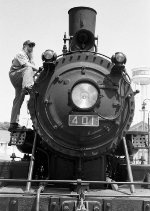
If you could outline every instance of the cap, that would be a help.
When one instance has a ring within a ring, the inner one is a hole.
[[[33,44],[31,45],[35,46],[35,43],[32,41],[28,40],[24,42],[23,45],[23,46],[26,45]]]

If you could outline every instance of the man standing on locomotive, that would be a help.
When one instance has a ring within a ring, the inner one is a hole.
[[[38,71],[39,68],[36,67],[33,61],[33,48],[35,47],[35,43],[29,40],[28,40],[23,43],[23,47],[22,51],[17,54],[13,60],[12,63],[9,73],[10,80],[15,89],[15,96],[11,113],[11,117],[9,130],[10,132],[20,128],[20,125],[18,123],[19,121],[20,109],[22,105],[27,91],[30,93],[31,90],[34,83],[34,71]]]

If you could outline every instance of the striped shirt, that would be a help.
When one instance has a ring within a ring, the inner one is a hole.
[[[28,56],[24,50],[23,50],[19,52],[14,58],[12,62],[11,69],[10,67],[10,72],[15,72],[13,71],[19,70],[24,67],[26,66],[24,65],[28,63],[26,62],[31,62],[29,63],[33,64],[35,63],[31,60],[30,60]]]

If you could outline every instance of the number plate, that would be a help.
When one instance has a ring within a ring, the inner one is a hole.
[[[96,115],[69,115],[69,126],[92,126],[96,127],[99,126],[99,117]]]

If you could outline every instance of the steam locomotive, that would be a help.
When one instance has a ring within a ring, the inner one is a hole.
[[[125,149],[130,142],[125,139],[126,133],[131,125],[134,113],[134,95],[137,93],[133,91],[130,84],[130,79],[125,69],[126,57],[122,52],[117,52],[110,58],[102,54],[98,53],[97,48],[98,39],[95,35],[96,13],[94,9],[87,7],[76,7],[69,10],[69,39],[65,33],[62,55],[56,56],[52,55],[52,50],[48,49],[42,54],[43,65],[36,77],[34,86],[30,96],[28,107],[31,117],[33,125],[33,129],[24,129],[12,132],[11,136],[10,145],[15,145],[25,155],[21,161],[14,161],[9,164],[8,171],[5,176],[6,180],[2,180],[2,186],[10,187],[8,186],[15,184],[14,193],[9,192],[10,197],[4,197],[5,202],[0,198],[0,204],[1,210],[63,210],[67,211],[72,210],[84,211],[92,210],[96,211],[107,210],[142,210],[143,205],[143,201],[128,198],[130,193],[118,191],[118,184],[124,180],[119,175],[118,166],[123,160],[121,157],[126,155],[128,161],[128,150]],[[15,192],[17,187],[20,187],[20,183],[27,186],[19,193]],[[150,205],[145,202],[144,206],[150,210]],[[3,196],[8,196],[8,192],[3,192]],[[6,209],[6,204],[10,207]],[[131,165],[125,165],[127,168]]]

